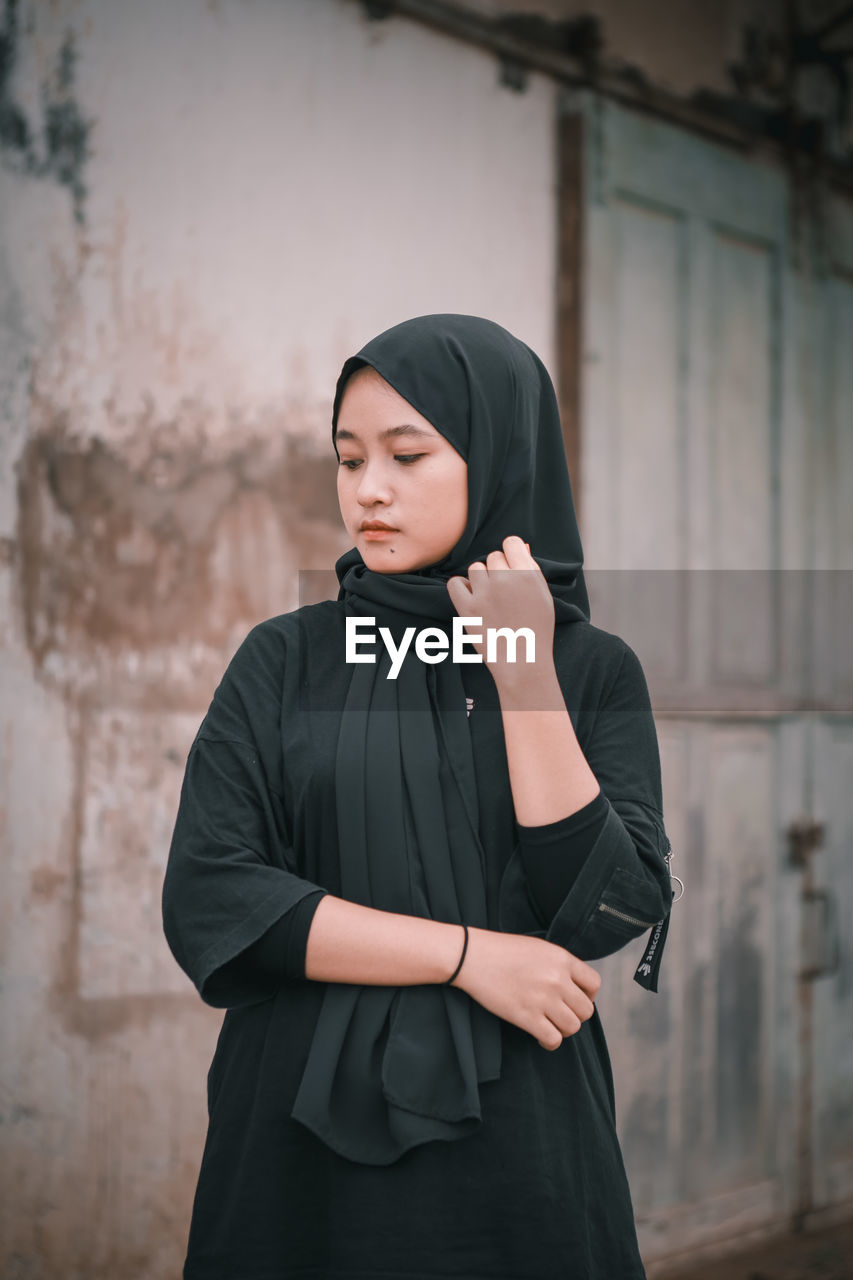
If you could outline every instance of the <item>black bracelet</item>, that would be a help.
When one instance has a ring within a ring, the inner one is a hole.
[[[465,931],[465,938],[461,956],[458,964],[452,975],[446,981],[445,985],[450,985],[460,972],[466,954],[468,943],[468,926],[464,923],[462,926]]]

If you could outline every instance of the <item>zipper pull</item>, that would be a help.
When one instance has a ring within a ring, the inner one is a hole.
[[[670,911],[653,929],[646,949],[634,975],[634,980],[645,989],[658,993],[658,980],[664,947],[669,928],[671,909],[670,905]],[[676,879],[681,887],[681,894],[672,901],[678,901],[684,892],[684,885],[678,876],[672,877],[671,864],[673,854],[671,843],[667,837],[667,850],[664,856],[671,882]]]

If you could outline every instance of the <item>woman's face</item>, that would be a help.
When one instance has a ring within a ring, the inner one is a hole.
[[[467,463],[444,437],[370,366],[364,366],[349,377],[339,408],[336,439],[339,456],[337,491],[343,521],[366,566],[375,572],[402,573],[436,564],[450,552],[465,531],[468,509]],[[391,527],[389,532],[375,532],[362,526],[376,521]]]

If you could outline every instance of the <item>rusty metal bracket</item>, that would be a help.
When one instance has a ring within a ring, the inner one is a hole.
[[[810,859],[819,848],[823,847],[825,836],[825,823],[811,818],[803,817],[792,820],[786,830],[786,834],[790,851],[790,857],[792,865],[801,868],[807,867]]]
[[[500,85],[518,92],[525,92],[529,82],[529,67],[519,59],[505,53],[499,55],[499,81]]]

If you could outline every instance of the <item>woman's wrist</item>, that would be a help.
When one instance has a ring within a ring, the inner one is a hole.
[[[310,980],[383,985],[447,984],[461,958],[465,932],[461,924],[390,912],[354,903],[327,893],[319,902],[312,918],[305,951],[305,977]],[[467,956],[453,984],[458,986],[467,962]]]
[[[566,706],[556,669],[553,654],[549,653],[530,666],[522,662],[505,666],[497,675],[493,673],[502,711],[564,711]]]
[[[467,952],[469,937],[468,926],[464,924],[460,927],[463,929],[464,937],[461,954],[456,966],[449,978],[446,981],[446,985],[453,985],[458,977],[464,963]]]

